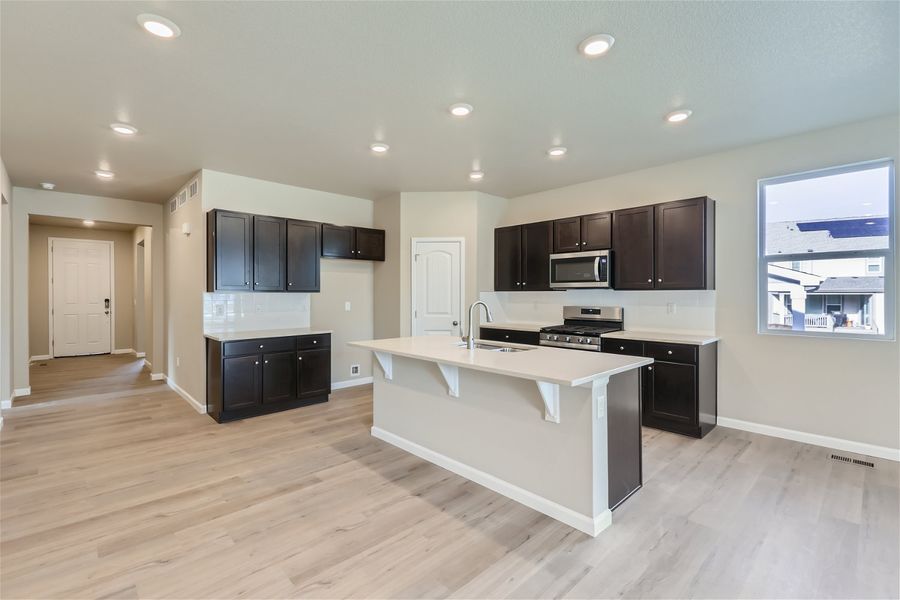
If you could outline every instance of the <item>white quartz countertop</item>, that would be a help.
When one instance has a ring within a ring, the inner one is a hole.
[[[684,344],[697,345],[705,345],[719,341],[719,337],[712,335],[685,334],[670,332],[638,331],[617,331],[604,334],[600,336],[605,339],[625,339],[629,340]]]
[[[227,330],[203,333],[205,337],[214,340],[222,342],[246,340],[253,339],[266,338],[285,337],[320,334],[331,334],[332,330],[309,328],[283,328],[281,329],[249,330],[240,331],[234,330]]]
[[[596,352],[579,352],[558,348],[484,342],[493,345],[501,345],[528,349],[520,352],[500,352],[483,349],[468,350],[456,336],[419,336],[352,342],[348,345],[393,355],[418,359],[514,377],[569,386],[576,386],[652,363],[653,359]]]
[[[539,322],[494,322],[490,323],[481,323],[480,328],[504,329],[520,331],[539,332],[541,328],[559,324],[561,323]]]

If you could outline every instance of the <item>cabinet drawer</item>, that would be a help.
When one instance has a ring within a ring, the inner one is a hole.
[[[633,356],[644,356],[644,343],[639,341],[632,340],[610,339],[602,338],[601,347],[602,352],[619,354]]]
[[[270,338],[238,341],[225,343],[223,352],[224,356],[232,356],[291,350],[295,349],[295,337],[290,337]]]
[[[533,345],[539,345],[539,333],[535,332],[505,329],[481,327],[479,333],[479,337],[484,340]]]
[[[301,349],[311,349],[323,347],[330,347],[330,341],[331,339],[330,334],[318,334],[316,335],[308,335],[299,337],[298,348]]]
[[[697,347],[692,345],[648,342],[645,345],[645,356],[658,360],[696,364],[697,362]]]

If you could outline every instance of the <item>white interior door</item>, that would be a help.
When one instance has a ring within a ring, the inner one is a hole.
[[[53,239],[51,243],[52,263],[51,286],[52,309],[51,320],[53,357],[109,353],[111,349],[111,250],[109,242],[65,239]]]
[[[412,330],[413,335],[459,335],[461,321],[463,240],[413,240],[413,309]]]

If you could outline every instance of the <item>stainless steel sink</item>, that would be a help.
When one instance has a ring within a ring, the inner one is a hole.
[[[517,348],[506,346],[502,346],[493,344],[489,344],[481,342],[477,342],[475,345],[475,349],[482,349],[490,351],[511,353],[512,352],[518,352],[531,350],[534,348]],[[459,347],[466,347],[466,342],[462,342],[456,345]]]

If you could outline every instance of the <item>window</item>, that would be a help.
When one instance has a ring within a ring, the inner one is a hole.
[[[759,216],[759,332],[837,337],[851,337],[893,339],[894,321],[894,166],[892,161],[881,160],[812,172],[760,180],[758,190]]]

